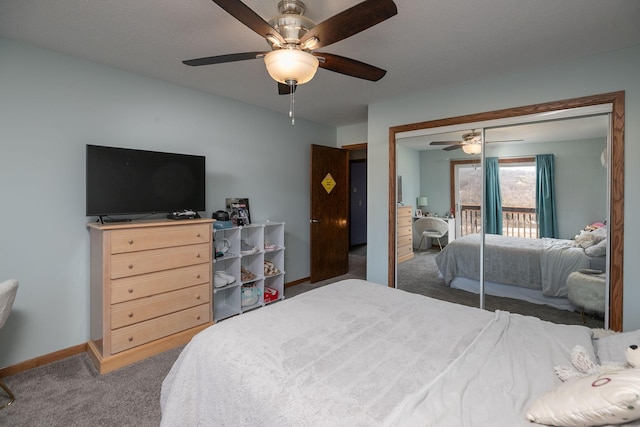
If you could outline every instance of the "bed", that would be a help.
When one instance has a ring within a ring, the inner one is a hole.
[[[484,266],[486,290],[489,294],[512,297],[550,305],[560,308],[572,310],[573,306],[567,300],[567,278],[571,272],[586,269],[605,269],[605,256],[590,256],[585,248],[572,240],[546,238],[534,239],[488,234],[485,237]],[[460,289],[477,292],[479,288],[480,262],[480,234],[470,234],[450,242],[436,257],[436,263],[441,274],[447,285]]]
[[[216,324],[197,335],[184,349],[164,381],[161,394],[162,426],[508,426],[531,426],[527,413],[532,402],[561,383],[554,373],[554,366],[568,364],[570,351],[576,344],[585,347],[595,359],[593,332],[584,326],[555,325],[538,319],[499,311],[495,313],[450,303],[360,280],[350,279],[322,287]]]

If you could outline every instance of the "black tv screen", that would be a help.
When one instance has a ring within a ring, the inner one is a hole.
[[[103,216],[123,214],[136,214],[167,213],[187,209],[198,211],[205,211],[205,157],[201,156],[92,145],[86,145],[86,216]]]

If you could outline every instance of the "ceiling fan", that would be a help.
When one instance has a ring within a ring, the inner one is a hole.
[[[183,61],[186,65],[199,66],[262,58],[271,77],[278,82],[278,94],[290,94],[292,97],[297,85],[304,84],[313,78],[318,67],[331,71],[370,81],[379,81],[387,72],[375,66],[341,56],[322,52],[315,52],[315,50],[340,41],[369,28],[397,14],[397,8],[393,0],[366,0],[316,25],[311,20],[304,16],[305,6],[303,2],[298,0],[281,0],[278,4],[279,15],[267,22],[240,0],[212,0],[219,6],[250,29],[265,38],[271,50],[229,54],[192,59]]]
[[[481,150],[482,135],[480,131],[471,130],[473,131],[462,134],[462,140],[452,141],[434,141],[429,144],[432,145],[448,145],[442,150],[446,151],[450,151],[461,148],[467,154],[479,154]],[[520,139],[516,140],[487,141],[485,143],[504,142],[510,142],[523,141]]]

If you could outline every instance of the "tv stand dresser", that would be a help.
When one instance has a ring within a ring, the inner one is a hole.
[[[197,333],[212,324],[212,219],[190,219],[181,221],[155,220],[103,224],[97,223],[88,224],[90,235],[90,340],[88,344],[88,352],[101,374],[106,373],[186,343]]]

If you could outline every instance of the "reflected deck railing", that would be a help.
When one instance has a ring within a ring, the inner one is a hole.
[[[538,238],[538,225],[537,216],[535,208],[502,207],[502,218],[503,226],[502,235],[509,236],[529,238]],[[474,205],[462,205],[460,216],[461,235],[473,234],[481,232],[482,223],[480,206]]]

